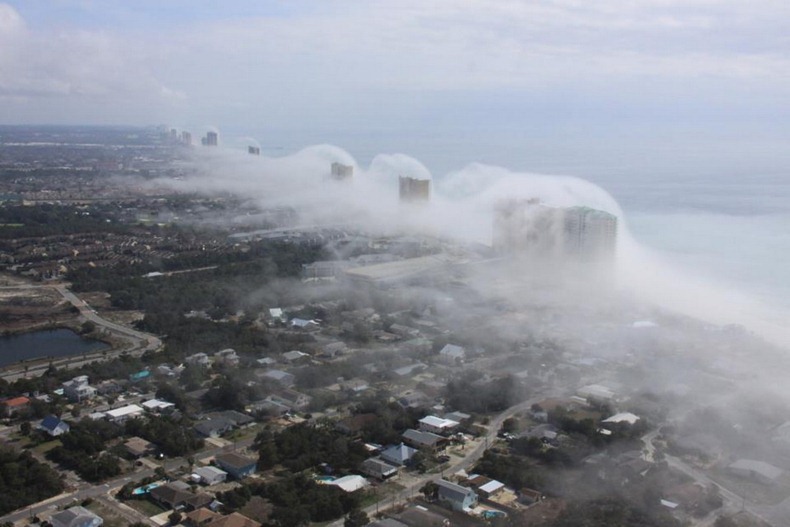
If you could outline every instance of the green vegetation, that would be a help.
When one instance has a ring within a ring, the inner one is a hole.
[[[556,520],[552,523],[550,527],[679,527],[681,524],[667,513],[658,513],[654,511],[649,513],[634,507],[619,497],[611,497],[572,504],[564,510]]]
[[[25,506],[48,498],[63,492],[64,486],[59,474],[47,465],[39,462],[28,452],[17,452],[12,449],[0,448],[0,514],[5,514]]]
[[[118,475],[121,471],[119,461],[115,455],[104,452],[107,441],[121,436],[122,428],[106,421],[93,421],[84,419],[72,426],[70,432],[61,436],[62,445],[54,448],[47,453],[47,458],[59,464],[65,468],[73,470],[87,481],[96,482]]]

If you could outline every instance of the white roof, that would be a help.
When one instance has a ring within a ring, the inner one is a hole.
[[[146,401],[142,403],[143,407],[150,410],[157,409],[163,409],[175,406],[173,403],[168,402],[156,399],[151,399],[153,400]]]
[[[620,423],[625,422],[632,425],[636,423],[641,418],[633,413],[627,412],[622,412],[614,415],[602,421],[604,423]]]
[[[644,328],[649,328],[656,327],[659,325],[649,320],[643,320],[641,321],[635,321],[632,325],[632,327],[637,329]]]
[[[212,466],[205,466],[195,469],[194,472],[195,474],[202,477],[208,477],[226,475],[228,473],[216,467]]]
[[[490,494],[504,487],[504,483],[500,482],[496,480],[491,480],[491,481],[479,487],[479,490],[488,494]]]
[[[107,415],[112,418],[116,418],[139,413],[143,413],[143,408],[135,404],[131,404],[123,407],[112,410],[106,412]]]
[[[459,425],[458,422],[430,415],[420,419],[420,423],[433,427],[440,428],[451,428]]]
[[[577,392],[580,395],[584,397],[589,397],[589,396],[609,399],[614,397],[615,393],[607,387],[600,385],[593,384],[578,389]]]
[[[666,507],[670,509],[676,509],[679,505],[679,504],[668,500],[662,499],[660,501],[661,505]]]
[[[272,308],[268,310],[271,317],[273,317],[278,318],[283,316],[283,310],[280,308]]]
[[[368,484],[367,480],[363,477],[358,475],[348,475],[326,483],[339,487],[346,492],[353,492],[367,486]]]

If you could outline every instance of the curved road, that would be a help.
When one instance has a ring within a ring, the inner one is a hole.
[[[40,375],[48,369],[50,363],[57,367],[75,367],[97,359],[113,357],[125,352],[134,355],[141,355],[149,351],[158,351],[162,345],[161,340],[156,336],[135,330],[100,317],[92,308],[68,289],[67,284],[51,284],[43,285],[25,284],[12,286],[0,287],[1,290],[52,289],[56,291],[67,301],[78,309],[81,317],[92,322],[97,326],[126,341],[127,345],[109,352],[100,352],[71,357],[64,357],[51,360],[44,358],[37,360],[32,364],[19,364],[4,369],[0,376],[10,382],[19,377],[23,377]]]

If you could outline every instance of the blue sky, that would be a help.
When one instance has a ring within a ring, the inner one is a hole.
[[[712,134],[742,130],[786,137],[790,98],[789,9],[786,1],[688,0],[597,1],[547,0],[539,2],[466,0],[426,2],[418,0],[339,1],[235,1],[231,2],[84,0],[0,0],[0,123],[146,124],[164,122],[186,127],[212,124],[246,129],[375,131],[385,129],[404,133],[462,131],[586,132],[619,129],[708,131]]]

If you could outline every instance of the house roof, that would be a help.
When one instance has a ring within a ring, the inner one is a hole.
[[[406,464],[417,452],[417,450],[402,443],[401,444],[393,446],[385,450],[381,453],[381,457],[386,461],[390,461],[400,465]]]
[[[410,429],[402,434],[402,438],[419,446],[433,447],[434,446],[445,438],[436,434],[412,429]]]
[[[80,506],[75,506],[53,515],[50,519],[50,521],[54,526],[73,527],[71,526],[77,527],[89,524],[90,520],[101,520],[101,518],[92,512]]]
[[[628,412],[622,412],[614,415],[602,421],[602,423],[627,423],[631,425],[635,424],[636,422],[640,420],[640,417],[632,413]]]
[[[463,347],[457,345],[451,344],[447,344],[441,349],[439,353],[441,355],[453,358],[463,358],[465,355],[465,351]]]
[[[119,408],[107,411],[106,414],[111,418],[117,418],[132,415],[138,414],[143,412],[143,408],[135,404],[131,404],[126,406]]]
[[[2,403],[9,408],[13,408],[23,406],[29,403],[30,399],[24,396],[21,396],[6,400]]]
[[[206,527],[261,527],[260,523],[249,518],[239,513],[236,512],[213,520],[206,524]]]
[[[215,458],[217,463],[235,469],[241,469],[256,464],[256,459],[249,458],[233,452],[218,454]]]
[[[152,443],[142,438],[135,436],[126,441],[124,445],[129,452],[135,455],[142,455],[155,446]]]
[[[68,427],[68,424],[63,421],[55,415],[49,415],[44,418],[41,422],[39,426],[49,431],[54,431],[58,426],[62,424]]]
[[[447,428],[452,428],[459,425],[459,423],[455,421],[448,419],[441,418],[434,416],[430,415],[420,419],[419,423],[431,427],[444,429]]]
[[[196,524],[203,524],[203,523],[211,520],[216,519],[221,517],[221,515],[210,510],[206,508],[200,508],[186,514],[185,517],[191,521]]]
[[[221,417],[213,419],[197,422],[193,427],[199,434],[206,436],[210,436],[216,433],[222,433],[234,427],[233,423],[228,420]]]
[[[217,476],[226,475],[228,473],[216,467],[210,466],[203,466],[205,467],[200,467],[192,471],[199,476],[207,478],[211,478]]]
[[[364,477],[357,475],[347,475],[327,483],[336,486],[349,493],[363,488],[368,485],[368,481]]]
[[[441,479],[437,481],[439,497],[445,499],[454,501],[463,502],[467,497],[472,495],[477,496],[473,489],[461,486],[446,480]]]
[[[479,490],[487,494],[491,494],[505,487],[504,483],[500,482],[496,480],[492,480],[478,487]]]
[[[180,485],[175,484],[175,482],[171,482],[154,488],[149,491],[151,497],[158,501],[172,505],[177,505],[185,502],[194,496],[193,493],[182,489]]]

